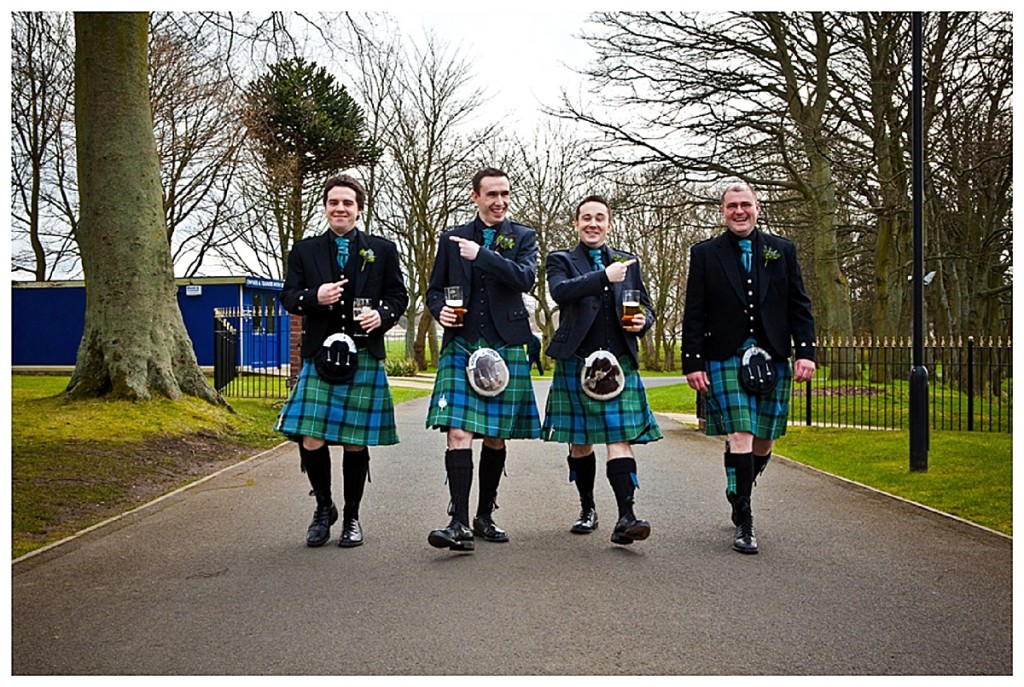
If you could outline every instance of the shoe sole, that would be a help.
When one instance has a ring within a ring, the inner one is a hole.
[[[364,541],[363,540],[355,541],[351,541],[339,540],[338,545],[341,548],[352,548],[357,547],[363,545]]]
[[[757,548],[750,549],[739,547],[733,545],[733,550],[743,554],[749,555],[753,555],[759,553]]]
[[[643,525],[639,526],[635,526],[620,533],[613,533],[611,539],[613,543],[624,545],[628,545],[636,541],[641,541],[646,539],[650,536],[651,530],[650,525]]]
[[[432,532],[428,537],[428,543],[435,548],[447,548],[454,551],[473,551],[475,548],[475,543],[471,540],[453,541],[448,538]]]
[[[570,530],[571,533],[576,534],[589,534],[596,530],[596,526],[592,528],[580,528],[572,527]]]

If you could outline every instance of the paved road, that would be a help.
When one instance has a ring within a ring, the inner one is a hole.
[[[577,510],[574,486],[567,482],[564,447],[535,441],[513,443],[495,517],[513,539],[507,544],[479,543],[475,554],[453,554],[427,546],[426,532],[447,522],[441,435],[422,429],[427,400],[399,405],[400,446],[372,449],[371,479],[362,513],[367,543],[358,549],[306,548],[303,537],[313,506],[292,445],[268,451],[193,488],[12,567],[12,670],[13,674],[412,674],[640,675],[799,674],[1012,674],[1012,540],[892,499],[783,460],[774,461],[755,489],[755,511],[761,554],[749,557],[732,552],[721,464],[722,443],[662,417],[665,440],[639,450],[638,514],[652,520],[652,538],[625,548],[608,542],[615,509],[611,488],[599,478],[597,496],[601,528],[589,537],[567,533]]]

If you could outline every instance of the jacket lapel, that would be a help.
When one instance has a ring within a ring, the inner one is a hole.
[[[727,235],[723,233],[715,242],[715,252],[717,256],[722,270],[741,302],[747,303],[743,283],[743,277],[740,272],[740,266]]]
[[[370,267],[364,263],[365,259],[359,252],[368,249],[368,246],[364,232],[354,229],[350,250],[350,254],[348,260],[354,272],[355,289],[353,293],[359,295],[364,293],[363,289],[367,276],[366,270]]]
[[[592,266],[585,244],[579,243],[575,249],[570,254],[570,261],[581,276],[592,270]]]
[[[319,272],[318,277],[321,283],[326,283],[336,281],[336,274],[340,274],[340,269],[336,265],[335,254],[332,249],[335,235],[331,230],[327,230],[322,236],[318,244],[319,248],[316,252],[315,264]]]
[[[454,234],[463,238],[471,240],[475,240],[474,231],[474,221],[462,226],[455,230]],[[468,285],[472,283],[472,261],[459,258],[462,267],[464,279],[464,283]],[[458,248],[453,245],[452,247],[458,254]],[[467,292],[466,297],[470,295]]]
[[[615,303],[618,305],[622,303],[622,293],[625,287],[625,281],[613,283],[613,291],[615,299]],[[617,251],[609,247],[609,252],[613,261],[622,254]]]

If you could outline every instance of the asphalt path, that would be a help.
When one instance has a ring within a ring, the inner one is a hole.
[[[753,500],[760,554],[750,557],[733,552],[722,468],[723,442],[659,415],[665,439],[637,450],[640,483],[636,511],[652,523],[651,538],[624,548],[608,541],[616,512],[613,493],[599,469],[596,493],[600,529],[588,536],[568,533],[579,509],[574,486],[567,481],[566,446],[534,441],[512,441],[495,520],[511,534],[506,545],[478,541],[474,554],[457,554],[429,547],[426,533],[447,523],[442,434],[424,429],[426,398],[398,406],[399,446],[371,448],[371,476],[361,513],[367,543],[353,550],[336,547],[337,525],[327,546],[311,550],[303,542],[313,505],[294,445],[282,445],[92,531],[12,565],[12,674],[26,675],[1012,675],[1012,539],[777,458],[758,481]],[[547,384],[537,383],[541,405]]]

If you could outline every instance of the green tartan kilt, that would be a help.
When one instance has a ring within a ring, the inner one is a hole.
[[[790,360],[774,361],[778,381],[774,389],[767,395],[759,396],[748,393],[739,383],[740,356],[734,356],[722,361],[707,361],[706,368],[711,382],[706,397],[706,435],[722,435],[738,432],[748,432],[759,438],[773,440],[785,435],[791,394],[792,368]]]
[[[277,419],[274,429],[293,441],[300,441],[304,435],[324,440],[331,445],[346,444],[362,446],[393,445],[399,442],[395,421],[393,400],[383,364],[364,349],[358,351],[357,369],[352,383],[333,385],[320,378],[311,359],[304,359],[299,377]]]
[[[469,385],[466,369],[470,355],[479,348],[490,347],[482,337],[471,348],[460,336],[450,342],[441,353],[425,426],[445,431],[450,428],[458,428],[478,436],[507,439],[540,438],[540,420],[530,374],[530,366],[524,345],[504,347],[496,350],[507,365],[509,372],[509,382],[504,391],[497,396],[485,397],[478,394]]]
[[[623,442],[643,444],[663,438],[660,428],[648,404],[642,380],[632,360],[625,356],[618,361],[625,375],[625,385],[622,392],[615,398],[603,401],[591,398],[582,391],[580,376],[584,361],[578,357],[567,360],[556,360],[550,389],[547,400],[542,435],[545,441],[575,444],[605,444]]]

